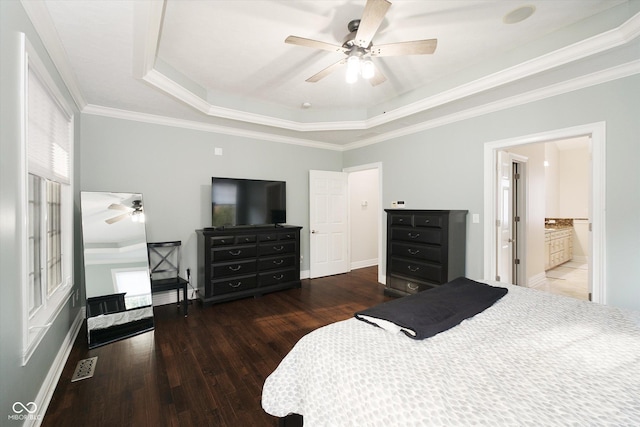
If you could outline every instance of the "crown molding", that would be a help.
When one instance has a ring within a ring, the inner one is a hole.
[[[81,91],[75,74],[68,60],[65,50],[53,23],[45,4],[43,0],[21,0],[21,4],[32,23],[58,73],[60,74],[64,84],[72,97],[77,109],[81,111],[87,104]]]
[[[631,62],[555,84],[540,88],[476,107],[464,110],[415,125],[343,146],[345,151],[363,147],[381,142],[464,120],[530,103],[574,91],[634,75],[640,73],[640,59]]]
[[[82,114],[86,114],[140,122],[188,129],[254,139],[303,146],[307,147],[339,151],[343,150],[342,146],[303,139],[276,135],[269,133],[245,130],[236,128],[188,120],[150,114],[129,111],[113,108],[89,104],[82,110]]]
[[[262,140],[337,151],[347,151],[367,146],[476,117],[563,94],[634,75],[640,73],[640,59],[631,62],[552,85],[527,92],[430,120],[395,131],[386,133],[344,145],[325,143],[298,138],[279,136],[264,132],[251,131],[205,123],[111,108],[93,105],[87,105],[81,113],[168,126]]]
[[[207,115],[302,132],[319,131],[365,130],[378,126],[452,102],[487,91],[584,58],[594,55],[630,42],[640,35],[640,12],[618,27],[516,65],[407,105],[394,109],[365,120],[357,121],[325,122],[298,122],[216,106],[189,91],[155,69],[149,70],[143,79],[160,90],[174,97]],[[146,43],[145,57],[156,56],[160,39],[156,39],[156,43]],[[161,21],[163,10],[156,9],[156,15],[153,19]],[[148,38],[154,34],[147,34]]]

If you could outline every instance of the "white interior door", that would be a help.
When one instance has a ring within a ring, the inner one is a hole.
[[[347,174],[343,172],[321,171],[311,170],[309,182],[310,186],[310,278],[314,278],[343,273],[349,271],[348,241],[347,198],[348,189]]]
[[[512,222],[513,192],[511,187],[512,167],[512,162],[509,153],[502,151],[497,151],[498,178],[497,183],[497,211],[496,234],[497,262],[496,269],[497,277],[494,279],[507,283],[512,283],[512,262],[513,256],[512,252],[513,248],[512,241]]]

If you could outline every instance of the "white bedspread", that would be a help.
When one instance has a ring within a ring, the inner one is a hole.
[[[304,415],[304,426],[468,426],[472,425],[513,426],[573,425],[578,426],[640,426],[640,313],[633,312],[508,285],[491,283],[509,288],[509,293],[490,308],[454,328],[428,339],[417,341],[399,333],[391,333],[353,318],[321,328],[302,338],[265,382],[261,404],[267,413],[280,417],[295,413]]]
[[[153,317],[153,306],[113,313],[100,315],[87,318],[88,330],[102,329],[148,318]]]

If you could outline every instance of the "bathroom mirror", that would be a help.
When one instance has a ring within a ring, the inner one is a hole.
[[[134,193],[90,192],[81,192],[81,207],[87,319],[87,334],[90,348],[106,344],[154,329],[154,324],[145,225],[145,219],[142,195]]]

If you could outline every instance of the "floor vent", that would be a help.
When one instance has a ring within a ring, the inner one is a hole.
[[[98,356],[86,359],[80,360],[77,365],[71,380],[73,382],[84,379],[92,377],[94,373],[95,366],[97,362]]]

